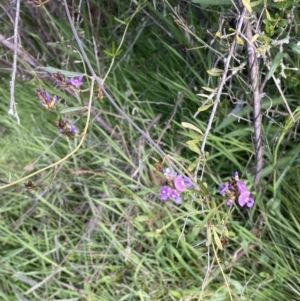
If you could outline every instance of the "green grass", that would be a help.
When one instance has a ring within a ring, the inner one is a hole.
[[[89,1],[80,8],[82,21],[75,24],[90,61],[100,77],[107,76],[105,86],[120,108],[168,154],[168,158],[182,171],[192,177],[196,163],[201,165],[196,179],[201,190],[184,193],[182,204],[159,200],[159,185],[155,179],[154,162],[162,160],[151,144],[120,116],[106,98],[94,98],[91,105],[91,117],[85,137],[83,134],[88,113],[67,114],[68,122],[76,124],[78,131],[76,137],[61,136],[54,123],[61,116],[42,107],[35,92],[40,86],[61,98],[57,107],[59,111],[78,106],[87,106],[93,94],[90,77],[84,77],[83,91],[76,97],[54,84],[50,78],[41,78],[35,69],[19,57],[19,73],[28,74],[25,79],[17,78],[15,93],[20,124],[8,114],[10,70],[0,69],[2,79],[0,111],[0,181],[16,184],[0,189],[0,266],[0,299],[5,301],[26,300],[86,300],[90,301],[109,300],[300,300],[299,283],[299,175],[298,142],[298,83],[282,78],[282,89],[296,120],[295,124],[291,123],[282,98],[271,79],[266,83],[262,105],[263,117],[264,166],[260,189],[254,192],[256,202],[253,208],[228,207],[218,193],[218,185],[226,180],[237,170],[250,188],[253,184],[255,154],[253,144],[251,89],[246,69],[236,74],[224,89],[205,148],[207,155],[205,160],[190,148],[187,141],[199,138],[199,134],[182,126],[181,122],[189,122],[205,133],[212,107],[193,117],[205,99],[196,94],[210,94],[201,87],[218,88],[219,78],[208,75],[207,70],[223,67],[219,54],[226,56],[230,40],[217,40],[210,44],[217,30],[221,11],[228,13],[228,8],[215,6],[211,11],[191,4],[181,7],[183,17],[194,35],[176,25],[176,16],[167,2],[143,3],[139,8],[123,3]],[[80,72],[86,70],[61,4],[52,1],[35,10],[36,21],[31,7],[22,3],[20,34],[24,49],[39,61],[40,65]],[[7,16],[0,20],[2,34],[13,35],[11,24]],[[112,58],[104,52],[112,51],[113,42],[122,49],[108,73]],[[243,109],[237,114],[241,119],[227,115],[234,109],[236,100],[246,101]],[[284,50],[289,56],[291,67],[297,67],[297,56],[287,45]],[[12,56],[4,46],[0,46],[1,59],[12,62]],[[217,238],[228,231],[228,243],[222,251]],[[37,189],[27,191],[23,186],[30,179]],[[246,51],[235,50],[240,61],[246,60]],[[261,80],[269,70],[260,62]],[[275,6],[269,8],[273,17],[282,10]],[[271,46],[271,57],[275,58],[278,48]],[[134,15],[127,28],[122,22]],[[289,71],[294,80],[298,75],[297,71]],[[76,150],[83,136],[83,144]],[[291,33],[296,37],[296,26]],[[280,77],[280,68],[274,73]],[[234,60],[231,67],[239,66]],[[195,143],[200,149],[201,140]]]

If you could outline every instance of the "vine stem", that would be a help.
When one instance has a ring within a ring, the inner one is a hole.
[[[253,100],[253,108],[254,130],[254,138],[255,160],[255,171],[254,185],[257,189],[262,178],[263,159],[262,133],[262,125],[261,102],[261,98],[262,92],[260,89],[260,80],[259,72],[258,59],[256,53],[256,49],[252,41],[253,38],[252,27],[250,23],[251,18],[251,14],[245,9],[243,4],[241,0],[238,0],[238,4],[242,12],[242,9],[245,13],[244,23],[245,29],[246,44],[248,55],[249,72],[250,82],[252,90]]]

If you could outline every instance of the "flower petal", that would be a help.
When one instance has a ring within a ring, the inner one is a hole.
[[[193,182],[192,181],[189,177],[185,177],[184,180],[184,185],[189,188],[194,186]]]
[[[163,200],[167,200],[169,198],[170,194],[170,190],[171,190],[169,186],[165,186],[161,187],[159,192],[160,194],[160,199]]]
[[[225,195],[226,192],[229,188],[229,186],[227,182],[223,183],[221,183],[219,187],[219,192],[221,195]]]
[[[174,200],[176,204],[179,204],[182,200],[183,199],[179,196],[174,199]]]
[[[71,125],[70,128],[70,132],[72,133],[76,132],[76,126],[75,125]]]
[[[233,205],[233,201],[230,199],[228,199],[226,203],[227,206],[229,206]]]
[[[169,168],[167,168],[163,170],[163,173],[166,177],[169,176],[173,178],[175,178],[177,174],[177,173],[173,171]]]
[[[238,199],[239,205],[243,207],[247,202],[250,197],[250,192],[246,190],[247,191],[242,192],[239,197]]]
[[[82,85],[82,82],[83,76],[77,76],[69,79],[70,83],[74,86],[78,86]]]
[[[244,181],[237,181],[237,185],[240,193],[242,193],[248,189],[246,187]]]
[[[175,178],[174,183],[174,184],[177,190],[182,192],[183,190],[184,192],[185,188],[184,179],[182,175],[179,175]]]
[[[246,202],[247,207],[251,208],[254,204],[255,201],[254,200],[252,197],[250,197],[247,202],[247,204]]]

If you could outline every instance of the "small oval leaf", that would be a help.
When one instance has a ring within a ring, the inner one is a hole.
[[[205,105],[203,106],[198,108],[198,112],[206,111],[208,108],[212,106],[212,104],[207,104],[209,105]]]
[[[213,228],[213,232],[214,240],[217,246],[220,250],[223,250],[223,246],[219,237],[215,229],[216,228]]]
[[[192,145],[188,145],[188,148],[194,152],[200,155],[201,152],[200,151],[199,147],[195,144],[190,144]]]
[[[67,114],[65,115],[71,114],[75,114],[79,113],[81,114],[86,112],[87,110],[87,108],[85,107],[73,107],[65,109],[64,109],[60,111],[60,114]]]
[[[65,76],[70,77],[82,76],[83,74],[81,73],[68,71],[48,66],[49,67],[38,67],[35,69],[40,69],[50,73],[58,73],[58,72]]]
[[[187,128],[195,131],[201,134],[202,136],[203,134],[203,132],[198,128],[192,124],[191,123],[183,122],[180,124],[185,128]]]
[[[210,70],[207,70],[207,73],[212,76],[220,76],[222,74],[223,70],[216,68],[214,68]]]

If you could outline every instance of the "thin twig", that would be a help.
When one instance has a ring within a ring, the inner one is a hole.
[[[231,45],[231,47],[225,64],[224,69],[219,87],[218,87],[216,96],[212,110],[206,129],[203,139],[201,147],[201,153],[204,158],[205,156],[205,148],[207,139],[211,129],[220,99],[224,86],[228,77],[228,73],[230,66],[231,59],[233,58],[234,52],[236,45],[236,39],[241,29],[243,22],[245,12],[243,12],[240,17],[240,19],[237,27],[235,39]],[[200,166],[200,162],[201,160],[200,159],[195,170],[194,177],[197,178],[198,171]]]
[[[17,68],[17,60],[18,46],[17,48],[18,40],[18,24],[19,20],[20,4],[20,0],[17,0],[16,7],[16,12],[14,26],[14,46],[13,65],[11,78],[10,87],[10,109],[7,114],[14,116],[17,120],[17,121],[20,125],[20,120],[17,111],[15,99],[15,83]]]
[[[6,37],[0,34],[0,44],[4,45],[5,46],[9,49],[15,51],[16,51],[17,55],[22,56],[23,59],[32,66],[37,67],[39,67],[39,64],[37,60],[33,58],[30,54],[16,44],[14,44],[8,41]]]

